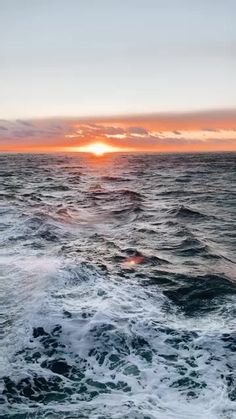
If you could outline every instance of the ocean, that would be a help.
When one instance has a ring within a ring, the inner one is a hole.
[[[71,154],[34,155],[24,154],[0,155],[0,395],[0,418],[24,418],[139,419],[236,419],[236,154],[115,154],[98,157],[75,153]]]

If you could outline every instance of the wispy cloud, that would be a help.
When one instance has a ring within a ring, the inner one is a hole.
[[[11,121],[1,120],[0,131],[0,151],[35,151],[39,150],[46,151],[61,151],[85,145],[95,141],[105,142],[120,148],[129,148],[139,151],[188,151],[215,150],[236,150],[236,110],[228,111],[212,111],[195,113],[142,115],[116,118],[89,119],[61,118],[34,120],[21,120]]]

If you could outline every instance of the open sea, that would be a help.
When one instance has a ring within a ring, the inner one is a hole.
[[[95,157],[84,154],[52,155],[0,155],[0,419],[24,419],[29,418],[70,419],[236,419],[236,153],[220,154],[127,155],[117,154]]]

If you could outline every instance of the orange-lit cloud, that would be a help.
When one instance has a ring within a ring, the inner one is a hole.
[[[25,121],[20,120],[12,121],[0,120],[0,152],[41,152],[88,151],[91,144],[97,143],[102,144],[115,151],[158,152],[183,152],[218,151],[236,151],[236,110],[228,111],[213,111],[193,113],[143,115],[124,117],[73,119],[60,118]]]

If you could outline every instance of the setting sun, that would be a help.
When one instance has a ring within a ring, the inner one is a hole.
[[[95,143],[88,146],[88,151],[89,151],[95,155],[97,156],[101,156],[105,154],[106,153],[113,151],[114,148],[105,144],[101,143]]]
[[[116,147],[103,143],[98,142],[100,143],[95,143],[89,144],[85,146],[78,147],[77,146],[76,151],[81,152],[85,152],[94,154],[96,156],[102,156],[107,153],[122,151],[117,147]]]

